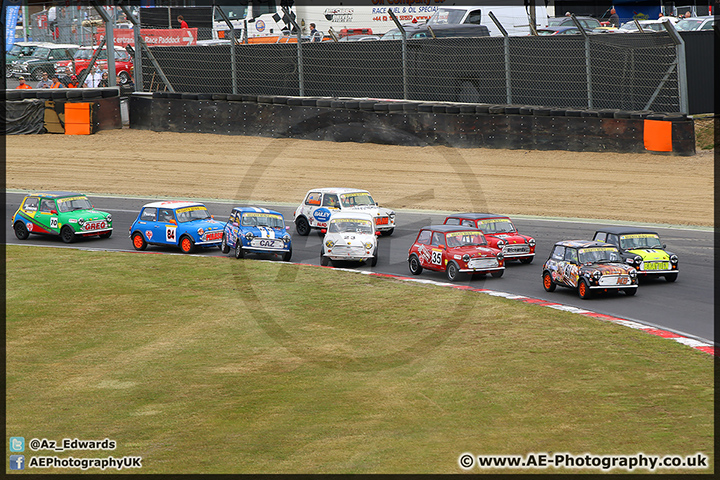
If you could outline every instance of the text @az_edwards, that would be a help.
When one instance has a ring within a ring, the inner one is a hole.
[[[541,469],[549,468],[578,469],[589,469],[607,471],[616,469],[630,471],[641,469],[652,471],[659,469],[681,468],[708,469],[708,457],[702,453],[687,456],[673,455],[662,456],[639,453],[632,455],[595,455],[587,453],[578,455],[567,453],[530,453],[526,455],[480,455],[476,456],[470,453],[462,453],[458,459],[458,465],[464,470],[468,470],[474,467],[481,469],[506,469],[532,468]]]

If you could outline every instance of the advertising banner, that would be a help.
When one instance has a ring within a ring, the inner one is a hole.
[[[197,28],[189,28],[187,29],[141,29],[139,33],[148,46],[191,46],[197,44]],[[134,46],[134,31],[131,29],[119,29],[115,28],[113,37],[115,46],[124,47],[128,44]],[[98,33],[95,34],[95,39],[97,43],[101,42],[105,35],[104,29],[98,29]]]

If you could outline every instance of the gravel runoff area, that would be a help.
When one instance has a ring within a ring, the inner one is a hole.
[[[558,151],[508,150],[480,148],[414,147],[188,133],[157,132],[124,128],[99,132],[91,136],[41,135],[6,136],[6,188],[29,190],[74,190],[84,192],[166,197],[207,198],[299,203],[308,189],[329,186],[350,186],[369,190],[380,204],[393,208],[454,211],[489,211],[498,213],[704,226],[714,226],[714,151],[701,151],[690,157],[651,154],[585,153]]]

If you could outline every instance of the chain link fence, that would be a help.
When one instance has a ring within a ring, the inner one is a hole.
[[[607,108],[680,112],[680,102],[677,49],[671,38],[663,34],[590,35],[586,41],[581,35],[558,37],[519,37],[445,38],[408,40],[404,66],[401,41],[336,42],[302,43],[300,57],[297,44],[236,44],[234,68],[230,45],[167,47],[152,47],[153,54],[175,92],[332,97],[363,97],[412,100],[531,105],[570,108]],[[169,91],[170,87],[162,82],[157,68],[144,53],[142,62],[143,91]]]

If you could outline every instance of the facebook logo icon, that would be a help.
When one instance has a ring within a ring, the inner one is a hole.
[[[24,466],[25,462],[24,455],[11,455],[10,458],[10,469],[13,470],[24,470]]]
[[[24,437],[10,437],[10,451],[15,452],[23,452],[25,447],[25,442]]]

